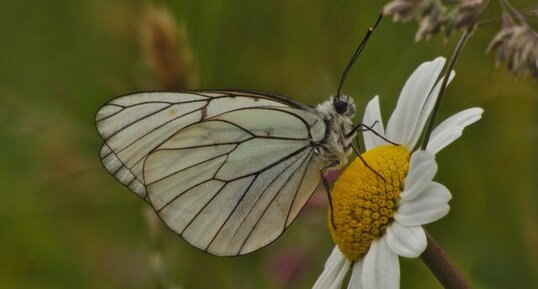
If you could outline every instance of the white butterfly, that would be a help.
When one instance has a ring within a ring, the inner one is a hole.
[[[102,106],[96,114],[97,129],[104,142],[100,154],[103,165],[115,178],[153,206],[158,214],[170,228],[191,244],[214,255],[225,256],[246,254],[267,245],[281,235],[294,219],[320,183],[323,169],[344,166],[351,151],[351,141],[355,134],[352,123],[355,107],[352,99],[342,95],[335,100],[331,99],[313,108],[282,96],[259,92],[237,91],[190,91],[177,93],[165,92],[137,93],[119,97]]]

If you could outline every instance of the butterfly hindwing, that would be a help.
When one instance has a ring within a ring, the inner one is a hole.
[[[135,176],[132,171],[127,168],[121,161],[117,156],[106,144],[103,144],[100,151],[100,155],[101,161],[109,173],[115,178],[130,189],[133,192],[143,199],[147,201],[147,194],[145,186],[140,179]]]

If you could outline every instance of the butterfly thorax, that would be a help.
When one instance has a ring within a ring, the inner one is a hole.
[[[319,144],[316,150],[316,156],[319,164],[323,167],[328,166],[338,168],[346,165],[348,161],[348,157],[352,150],[350,145],[355,135],[349,136],[348,135],[353,129],[353,124],[352,120],[355,112],[355,105],[352,98],[343,95],[339,97],[346,105],[344,110],[340,112],[337,111],[333,97],[326,101],[316,106],[316,110],[320,113],[324,120],[326,125],[326,130],[324,139]]]

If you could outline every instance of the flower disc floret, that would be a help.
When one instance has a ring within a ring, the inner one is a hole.
[[[339,247],[341,252],[351,261],[356,261],[366,253],[374,239],[383,235],[387,227],[391,222],[397,207],[409,166],[410,153],[404,146],[384,145],[365,152],[362,156],[371,169],[366,166],[359,158],[355,159],[342,174],[336,182],[331,193],[335,229],[331,223],[331,214],[329,210],[329,227],[333,240]],[[373,170],[384,178],[382,180]]]

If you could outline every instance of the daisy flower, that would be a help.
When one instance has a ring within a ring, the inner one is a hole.
[[[381,117],[378,96],[374,97],[367,105],[364,116],[363,123],[370,125],[375,123],[374,130],[388,140],[401,145],[389,144],[380,137],[368,131],[364,132],[364,140],[366,151],[362,156],[371,169],[358,159],[348,166],[336,182],[331,193],[334,227],[331,223],[331,212],[329,212],[329,227],[333,240],[337,245],[326,262],[324,270],[314,285],[314,289],[332,289],[341,288],[343,280],[352,266],[352,272],[347,289],[399,289],[400,270],[398,256],[410,258],[418,257],[425,249],[427,245],[426,235],[422,226],[440,219],[448,213],[451,194],[445,186],[432,180],[437,170],[435,154],[461,136],[464,128],[480,119],[483,111],[481,108],[471,108],[460,112],[445,120],[433,130],[426,150],[415,150],[424,127],[436,101],[441,84],[438,78],[445,63],[445,59],[440,57],[432,61],[421,64],[407,80],[402,90],[396,107],[385,129]],[[383,179],[374,173],[372,169],[383,177]],[[455,76],[452,71],[450,80]]]

